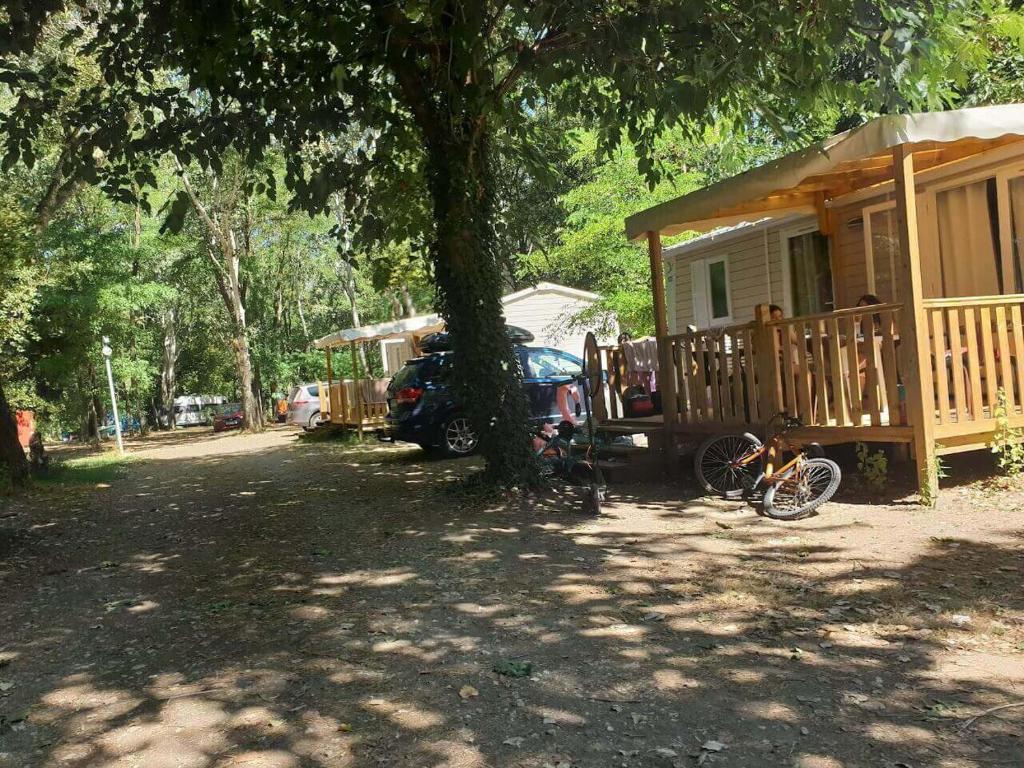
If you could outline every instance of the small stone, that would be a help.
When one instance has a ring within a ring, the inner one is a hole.
[[[701,745],[701,749],[710,752],[719,752],[725,749],[725,745],[721,742],[716,740],[710,740]]]
[[[669,759],[677,757],[678,753],[673,749],[661,747],[654,750],[654,753],[660,757]]]
[[[971,624],[972,620],[970,616],[963,614],[954,614],[950,619],[953,624],[958,627],[962,627]]]

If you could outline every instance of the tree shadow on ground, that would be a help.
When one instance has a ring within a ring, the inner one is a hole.
[[[436,479],[465,473],[467,463],[416,461],[409,452],[293,446],[262,452],[145,463],[125,482],[90,501],[24,513],[47,533],[28,539],[4,572],[6,630],[0,640],[0,678],[15,684],[0,695],[0,764],[43,766],[274,766],[529,766],[794,765],[808,767],[1021,765],[1022,710],[994,714],[961,731],[964,718],[1020,696],[1024,670],[990,667],[1018,648],[1023,612],[1021,532],[1009,525],[986,540],[937,538],[903,563],[852,560],[842,536],[862,523],[816,521],[813,528],[787,528],[663,485],[620,487],[602,518],[584,519],[572,488],[494,504],[436,492]],[[494,669],[506,660],[532,663],[529,677],[501,675]]]

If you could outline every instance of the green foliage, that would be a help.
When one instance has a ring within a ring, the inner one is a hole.
[[[34,260],[36,242],[30,219],[11,195],[0,195],[0,379],[8,379],[24,362],[25,350],[31,339],[31,316],[36,300],[41,274]],[[15,405],[25,405],[14,400]]]
[[[866,443],[857,443],[855,449],[858,472],[869,488],[877,492],[883,491],[889,486],[888,467],[888,460],[884,450],[871,451]]]
[[[935,443],[935,452],[931,460],[930,472],[936,477],[936,484],[934,487],[929,483],[922,488],[919,494],[920,503],[924,506],[933,507],[937,501],[939,489],[938,482],[949,477],[949,467],[942,457],[938,452],[943,447],[941,444]]]
[[[1007,476],[1014,477],[1024,472],[1024,430],[1012,427],[1010,423],[1006,391],[1000,386],[997,395],[997,402],[994,414],[996,422],[996,428],[991,445],[991,450],[1001,471]]]

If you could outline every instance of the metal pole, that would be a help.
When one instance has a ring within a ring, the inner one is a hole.
[[[110,359],[111,359],[112,350],[109,344],[109,338],[104,336],[102,351],[104,358],[114,419],[114,423],[117,443],[119,453],[124,454],[124,449],[123,442],[115,391]]]

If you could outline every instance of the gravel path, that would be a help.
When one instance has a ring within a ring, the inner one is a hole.
[[[946,491],[936,512],[905,505],[829,504],[818,517],[786,525],[765,520],[743,505],[702,501],[685,486],[623,486],[600,519],[581,518],[571,495],[486,504],[439,490],[436,478],[464,473],[470,464],[426,460],[416,449],[303,442],[291,430],[275,429],[261,436],[178,434],[134,446],[140,458],[107,487],[46,489],[26,498],[0,500],[0,768],[39,766],[174,768],[422,767],[797,766],[804,768],[1024,766],[1024,706],[994,711],[964,729],[968,717],[1024,698],[1024,492],[967,486]]]

